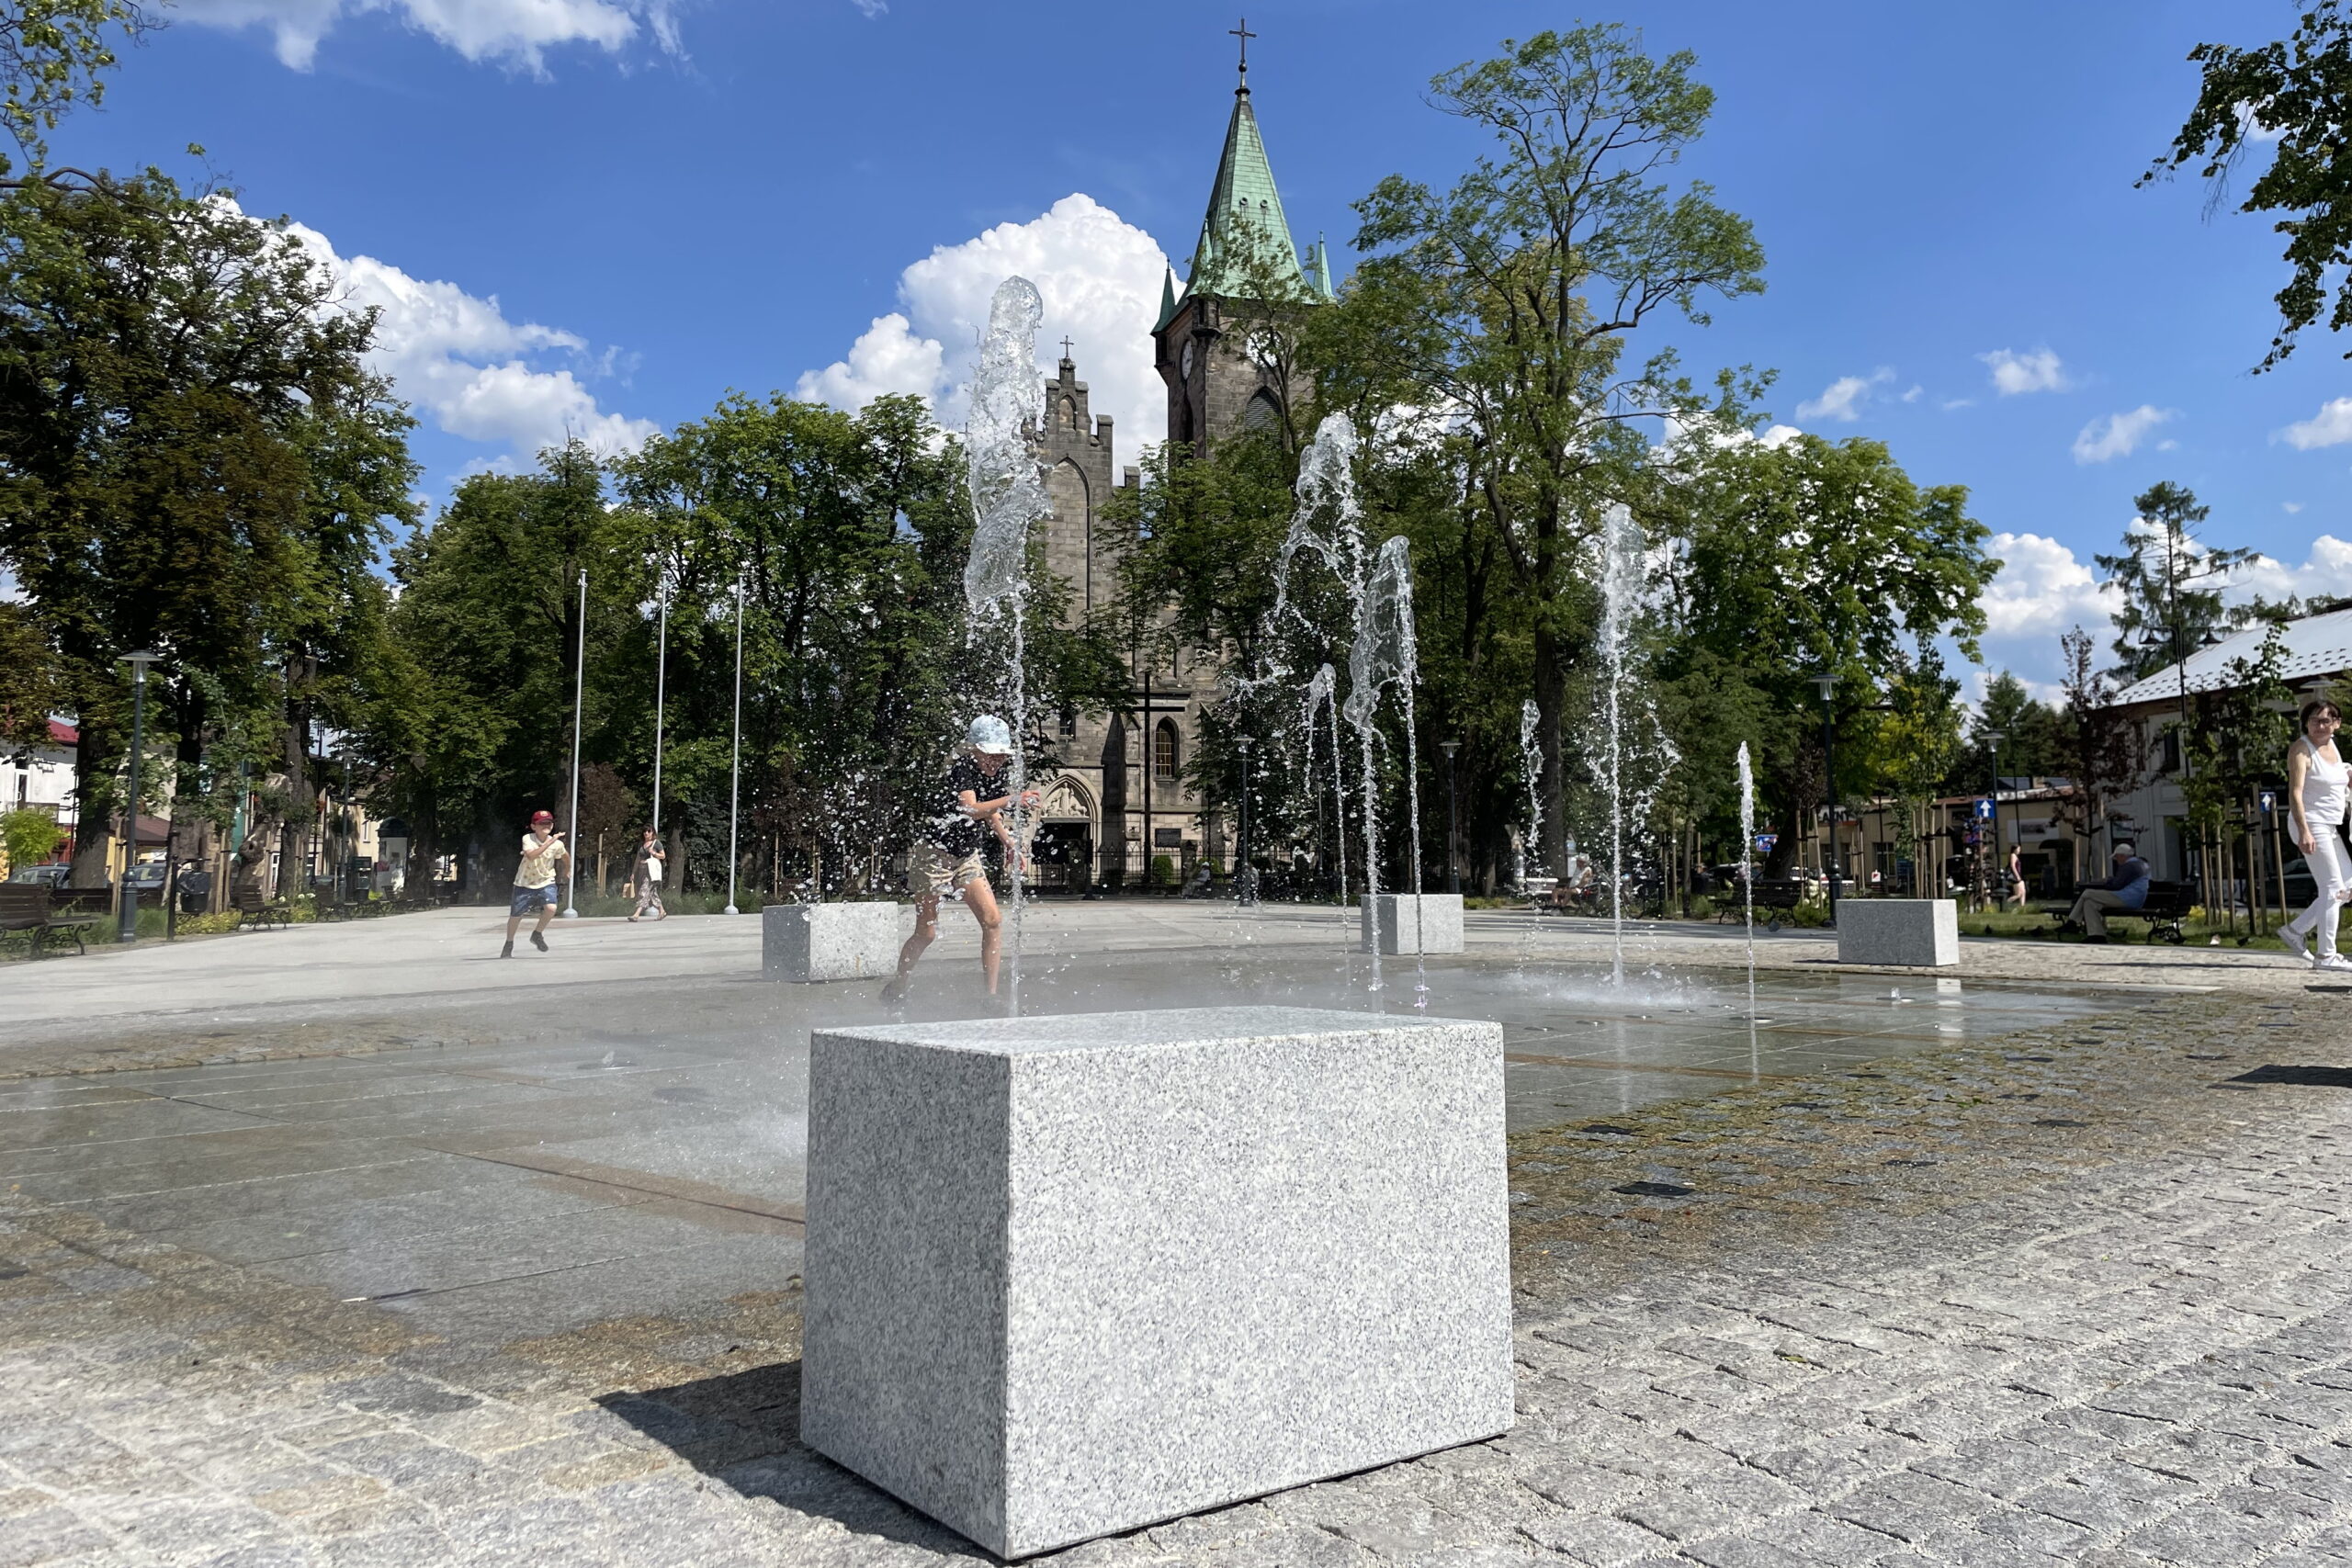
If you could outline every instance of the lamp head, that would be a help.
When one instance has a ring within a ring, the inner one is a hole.
[[[119,661],[130,663],[132,667],[134,682],[143,682],[149,665],[161,660],[164,656],[151,650],[141,650],[121,655]]]
[[[1449,739],[1440,743],[1440,748],[1449,761],[1453,760],[1458,751],[1462,743],[1457,739]]]
[[[1825,673],[1813,676],[1809,678],[1816,687],[1825,705],[1831,701],[1838,677],[1834,673]]]

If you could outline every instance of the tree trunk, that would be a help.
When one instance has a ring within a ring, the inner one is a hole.
[[[76,887],[96,887],[107,885],[114,834],[107,803],[111,795],[113,773],[102,733],[85,722],[79,726],[75,754],[76,779],[75,800],[77,824],[68,884]]]

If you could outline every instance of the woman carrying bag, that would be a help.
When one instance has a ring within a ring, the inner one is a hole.
[[[654,829],[648,828],[642,830],[641,843],[633,866],[630,879],[637,899],[635,910],[628,919],[632,924],[650,911],[655,919],[666,919],[666,912],[662,901],[665,859],[663,849]]]

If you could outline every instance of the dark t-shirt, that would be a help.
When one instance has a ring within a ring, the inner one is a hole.
[[[981,849],[989,833],[987,825],[966,813],[960,800],[960,792],[970,791],[977,802],[984,803],[1004,797],[1010,791],[1010,768],[1000,768],[992,774],[986,773],[969,754],[958,757],[947,772],[935,815],[925,827],[925,837],[930,842],[960,859]]]

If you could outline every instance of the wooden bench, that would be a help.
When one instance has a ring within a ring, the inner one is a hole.
[[[2177,946],[2186,942],[2184,922],[2194,907],[2197,891],[2192,883],[2151,880],[2143,906],[2137,909],[2109,908],[2103,917],[2108,923],[2127,919],[2144,921],[2147,940],[2151,944],[2160,939]],[[2072,913],[2073,904],[2044,906],[2044,912],[2063,920]]]
[[[284,903],[273,903],[265,899],[257,885],[249,884],[233,890],[230,906],[238,917],[233,930],[242,931],[249,921],[257,929],[266,929],[273,923],[282,927],[289,922],[289,909]]]
[[[1766,929],[1777,931],[1782,923],[1781,917],[1804,900],[1804,889],[1801,879],[1792,878],[1758,878],[1754,884],[1753,909],[1766,917]],[[1736,879],[1724,885],[1715,911],[1719,922],[1746,920],[1748,908]]]
[[[61,915],[52,907],[52,890],[44,884],[0,883],[0,934],[24,933],[28,939],[31,958],[39,958],[45,944],[57,938],[71,937],[78,953],[87,953],[82,931],[101,923],[102,915]]]

